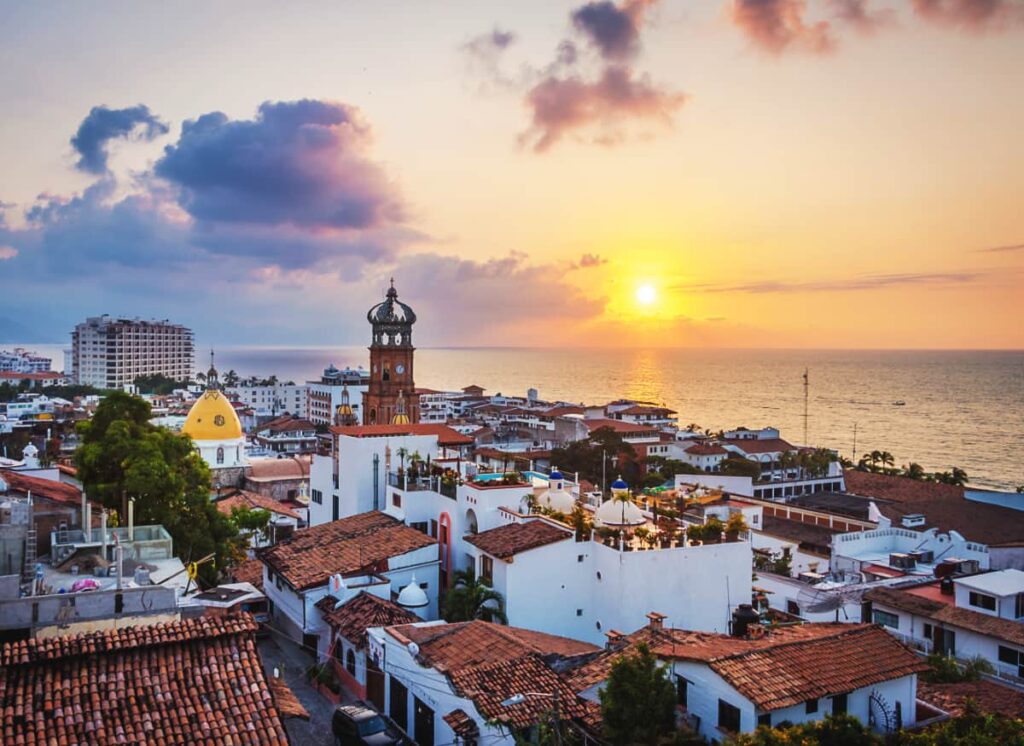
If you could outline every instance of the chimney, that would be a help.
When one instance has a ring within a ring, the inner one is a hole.
[[[655,612],[652,611],[646,615],[649,621],[648,626],[653,629],[659,629],[663,628],[663,623],[666,615]]]
[[[618,646],[625,637],[625,635],[621,632],[613,629],[608,631],[606,635],[607,640],[606,645],[606,649],[611,650]]]
[[[128,540],[133,543],[134,540],[134,506],[135,498],[130,498],[128,502]]]

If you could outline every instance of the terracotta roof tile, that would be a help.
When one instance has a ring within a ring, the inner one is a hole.
[[[463,738],[474,738],[479,735],[479,730],[475,722],[465,711],[460,708],[451,711],[442,717],[457,735]]]
[[[288,458],[274,459],[260,459],[252,461],[245,479],[257,482],[262,482],[295,479],[305,479],[309,478],[311,460],[310,456],[293,456]]]
[[[750,454],[756,454],[791,451],[795,451],[797,448],[781,438],[770,438],[766,439],[729,439],[724,442],[737,447],[745,453]]]
[[[685,452],[694,455],[724,455],[728,453],[726,449],[716,444],[697,443],[685,449]]]
[[[918,698],[947,712],[955,718],[964,714],[968,698],[974,701],[982,711],[1011,718],[1024,718],[1024,691],[989,680],[944,684],[933,683],[919,680],[917,692]]]
[[[970,540],[985,543],[991,546],[1011,545],[1024,539],[1024,532],[1019,511],[1002,506],[966,500],[963,487],[847,469],[844,473],[847,492],[867,497],[881,498],[876,504],[883,514],[898,524],[903,515],[913,513],[925,514],[928,527],[937,527],[942,531],[956,530]]]
[[[519,523],[512,523],[465,537],[465,541],[486,553],[509,562],[517,554],[571,538],[573,532],[555,526],[547,521],[537,519]]]
[[[283,503],[272,498],[258,493],[242,490],[237,490],[232,494],[215,502],[219,512],[229,516],[234,508],[262,509],[274,513],[298,520],[300,519],[300,515]]]
[[[9,469],[0,469],[0,478],[7,484],[9,489],[22,493],[31,491],[34,496],[46,498],[57,502],[81,506],[82,490],[71,484],[32,476]]]
[[[270,569],[278,573],[294,588],[301,591],[327,583],[330,576],[339,573],[343,575],[388,569],[388,560],[418,549],[437,544],[436,540],[382,512],[372,511],[298,531],[289,538],[273,546],[258,550],[257,555]]]
[[[218,743],[287,745],[288,740],[252,637],[257,624],[247,614],[195,619],[61,637],[21,641],[0,646],[0,742],[30,746],[96,743],[168,744]]]
[[[248,582],[262,592],[263,590],[263,578],[264,564],[258,559],[249,559],[237,565],[229,570],[229,574],[233,581],[238,582]]]
[[[315,605],[321,612],[325,622],[340,635],[350,642],[362,645],[366,644],[366,630],[371,627],[382,627],[414,623],[420,620],[415,614],[393,602],[363,591],[347,601],[341,607],[335,608],[338,599],[329,595],[318,601]]]
[[[310,721],[310,715],[299,700],[292,690],[282,678],[269,677],[268,684],[281,717],[286,718],[298,718]]]
[[[657,427],[618,420],[608,419],[588,419],[584,421],[589,431],[593,432],[599,429],[608,428],[619,434],[629,435],[633,434],[642,435],[651,435],[658,434],[660,431]]]

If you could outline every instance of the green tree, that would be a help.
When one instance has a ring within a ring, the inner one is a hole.
[[[736,456],[729,456],[720,463],[720,473],[729,476],[748,476],[755,480],[759,478],[761,474],[761,468],[760,464],[742,457]]]
[[[268,536],[268,527],[271,516],[270,512],[261,508],[251,508],[242,506],[231,509],[230,520],[241,537],[249,538],[256,535],[265,540]]]
[[[927,475],[923,467],[919,464],[915,462],[912,462],[904,467],[904,475],[908,478],[920,481],[924,480]]]
[[[675,688],[671,680],[669,669],[661,664],[645,644],[639,644],[634,653],[624,655],[612,663],[606,686],[599,693],[604,731],[604,735],[614,746],[624,746],[628,744],[656,744],[675,731]]]
[[[507,617],[503,610],[503,595],[492,588],[485,580],[476,577],[472,570],[454,571],[452,586],[445,595],[443,607],[443,618],[449,622],[455,622],[477,620],[507,624]]]
[[[631,444],[625,442],[620,435],[608,427],[602,427],[591,433],[588,439],[570,443],[566,446],[552,449],[552,463],[558,465],[560,472],[579,473],[580,477],[599,484],[602,477],[602,461],[607,459],[605,474],[609,480],[614,478],[613,474],[620,474],[631,484],[640,484],[640,471],[635,450]],[[618,458],[613,466],[613,457]]]
[[[136,498],[135,511],[137,524],[162,524],[172,536],[175,553],[185,561],[198,559],[210,553],[215,553],[215,562],[203,565],[199,572],[205,584],[214,584],[223,568],[238,557],[240,547],[237,528],[210,500],[210,471],[193,447],[191,439],[151,425],[149,404],[137,397],[115,391],[102,401],[91,421],[79,423],[80,444],[73,456],[79,477],[91,498],[124,515],[129,495]]]
[[[857,719],[848,715],[828,716],[823,719],[780,728],[761,726],[752,733],[735,736],[730,742],[739,746],[811,746],[818,743],[824,746],[881,746],[886,743],[882,737],[874,733]]]
[[[159,373],[150,375],[142,376],[137,377],[133,382],[140,393],[145,394],[166,395],[170,394],[176,389],[185,389],[191,383],[188,380],[178,381]]]

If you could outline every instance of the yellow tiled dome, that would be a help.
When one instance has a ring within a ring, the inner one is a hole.
[[[234,408],[222,392],[215,389],[208,389],[191,408],[181,432],[198,441],[209,440],[224,440],[240,438],[243,436],[241,424]]]

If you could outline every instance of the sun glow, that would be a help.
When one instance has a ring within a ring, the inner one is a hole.
[[[648,284],[644,284],[637,287],[635,294],[636,302],[642,306],[648,306],[653,304],[657,299],[657,289],[652,285]]]

